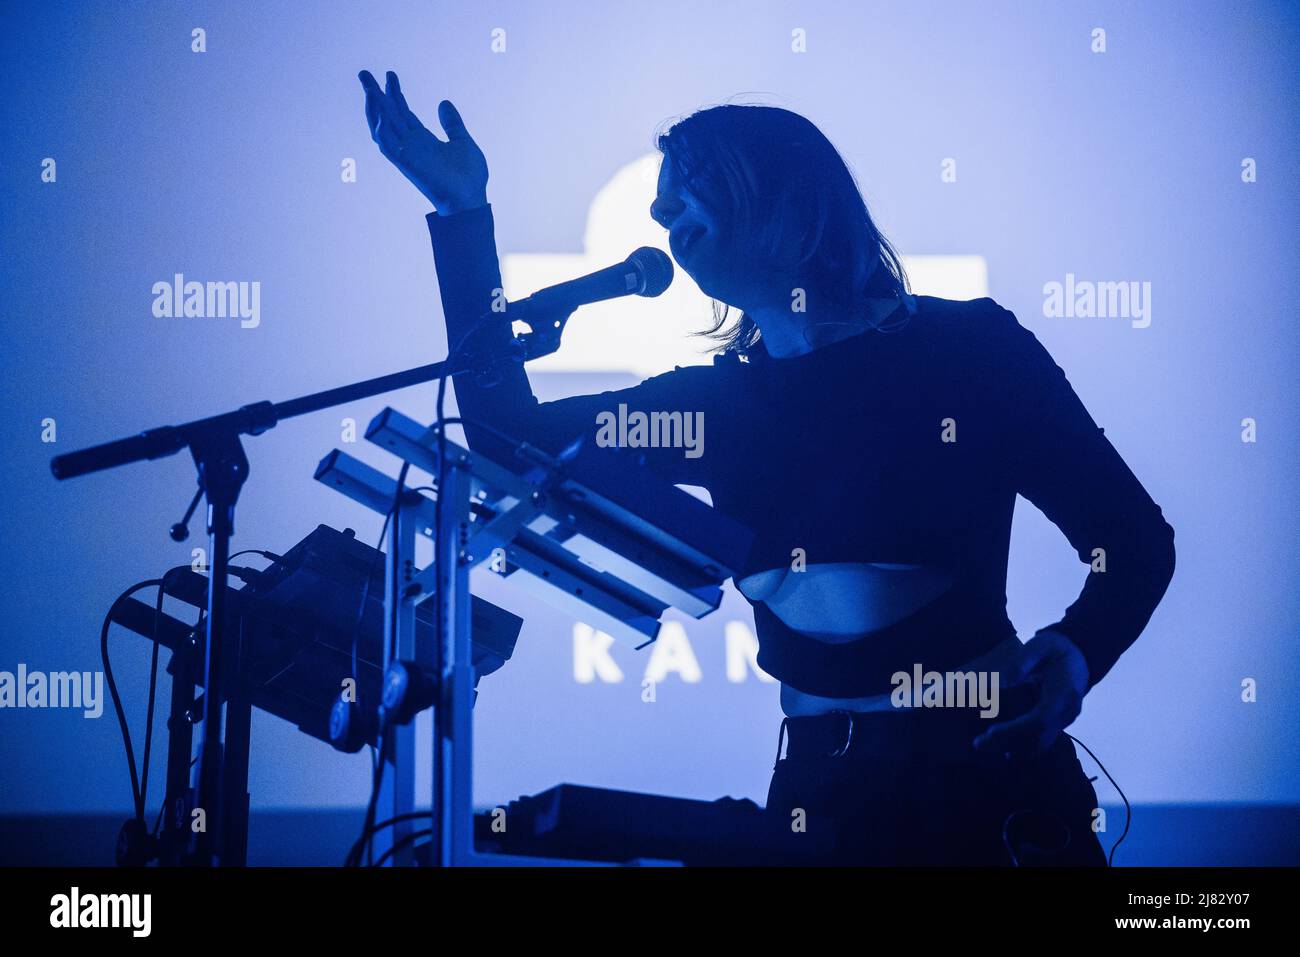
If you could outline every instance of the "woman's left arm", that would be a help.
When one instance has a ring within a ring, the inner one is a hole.
[[[982,736],[983,746],[1006,751],[1002,745],[1016,741],[1039,751],[1078,716],[1083,696],[1107,674],[1123,652],[1136,641],[1168,587],[1175,565],[1174,532],[1161,511],[1087,411],[1060,368],[1030,330],[1023,327],[1010,312],[1000,307],[989,317],[999,389],[1016,489],[1058,526],[1090,571],[1080,594],[1058,622],[1044,628],[1011,655],[1003,657],[1005,683],[1035,677],[1043,692],[1035,710]]]

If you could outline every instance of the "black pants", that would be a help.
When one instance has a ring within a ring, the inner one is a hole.
[[[922,866],[1105,866],[1107,860],[1092,826],[1097,797],[1075,754],[1071,740],[1062,733],[1046,753],[1033,759],[1012,760],[976,755],[968,743],[982,729],[974,714],[922,709],[917,711],[793,718],[782,724],[790,739],[785,757],[778,756],[766,803],[770,827],[793,833],[795,845],[804,834],[814,863],[846,865]]]

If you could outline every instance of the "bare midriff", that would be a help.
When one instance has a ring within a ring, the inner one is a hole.
[[[787,627],[832,645],[870,639],[870,634],[913,615],[949,589],[953,582],[950,572],[924,565],[876,563],[828,563],[809,565],[802,570],[784,567],[756,573],[737,581],[737,587],[750,601],[762,600]],[[781,704],[785,714],[792,717],[822,714],[834,711],[892,711],[889,693],[861,698],[831,698],[809,694],[782,683]]]

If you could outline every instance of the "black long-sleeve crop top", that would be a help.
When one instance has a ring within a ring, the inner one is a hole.
[[[556,452],[581,434],[591,439],[621,412],[702,414],[702,453],[678,447],[643,447],[647,466],[664,480],[708,488],[716,507],[755,531],[755,543],[741,575],[790,566],[798,548],[808,564],[847,562],[921,563],[951,571],[963,603],[940,626],[951,634],[936,637],[934,615],[917,614],[927,627],[908,638],[908,618],[888,631],[907,640],[874,643],[869,635],[847,650],[796,634],[759,602],[754,604],[760,667],[803,692],[846,698],[889,691],[888,676],[919,661],[942,670],[959,665],[1015,632],[1006,615],[1006,570],[1014,500],[1021,493],[1062,530],[1080,559],[1105,570],[1090,570],[1080,596],[1050,628],[1068,636],[1083,651],[1094,686],[1138,637],[1168,586],[1174,567],[1173,529],[1079,400],[1064,374],[1033,334],[991,299],[957,302],[922,296],[901,331],[864,332],[796,357],[772,359],[759,344],[746,356],[718,355],[712,365],[681,367],[622,390],[538,404],[521,366],[510,366],[494,386],[462,376],[454,384],[461,413]],[[449,343],[473,330],[490,348],[509,337],[508,316],[498,311],[483,325],[501,286],[490,205],[448,216],[428,216]],[[471,447],[497,442],[490,432],[466,427]]]

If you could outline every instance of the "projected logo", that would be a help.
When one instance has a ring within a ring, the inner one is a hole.
[[[698,684],[704,679],[704,672],[686,630],[679,621],[664,622],[655,641],[646,652],[631,660],[642,668],[641,686],[656,685],[674,677],[687,684]],[[611,635],[580,622],[574,624],[572,630],[573,658],[573,679],[580,684],[619,684],[625,680],[625,672],[612,655],[617,643]],[[743,684],[752,677],[762,683],[775,683],[774,679],[757,665],[759,645],[755,634],[744,621],[728,620],[723,630],[726,681],[733,684]]]
[[[680,268],[671,286],[661,297],[650,299],[631,297],[582,307],[565,329],[563,346],[559,352],[530,364],[531,372],[630,372],[646,378],[679,366],[709,364],[708,341],[691,336],[711,323],[711,301]],[[620,168],[594,196],[587,218],[583,252],[575,254],[507,253],[501,262],[506,298],[519,299],[541,288],[621,261],[634,249],[645,244],[667,251],[667,235],[647,213],[653,201],[661,156],[653,152]],[[979,255],[903,256],[915,293],[959,300],[979,298],[988,295],[987,264]]]

